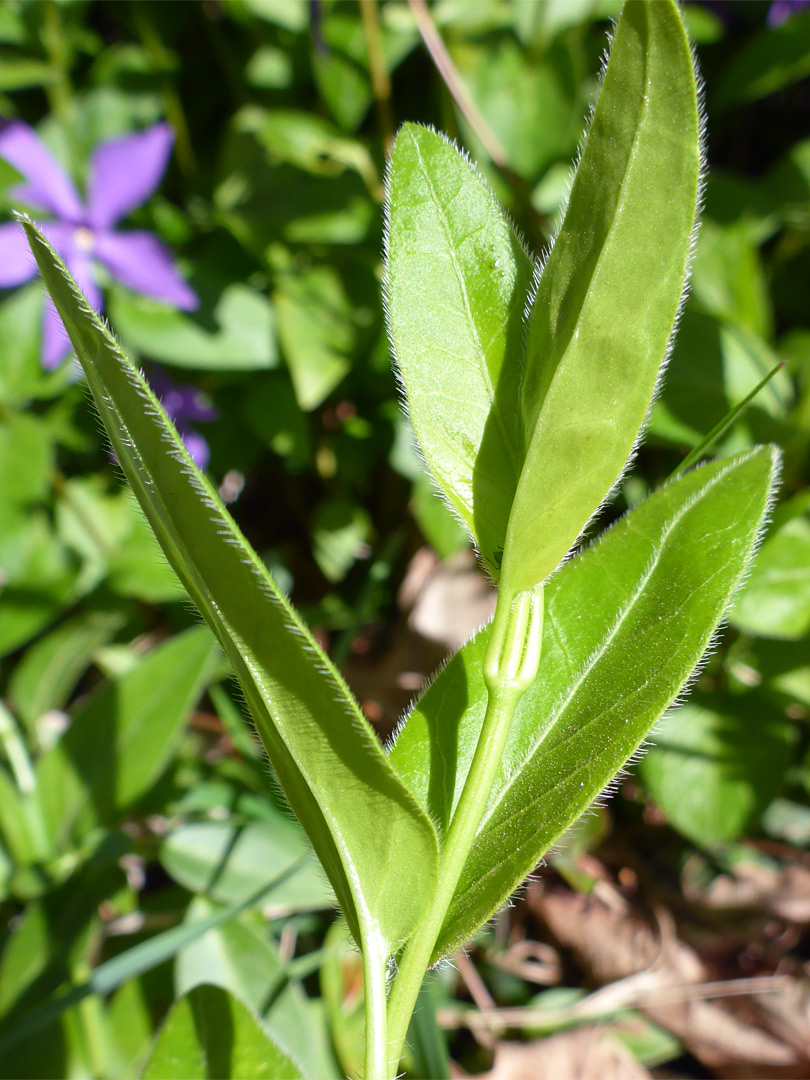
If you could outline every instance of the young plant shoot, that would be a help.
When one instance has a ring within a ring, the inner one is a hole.
[[[658,384],[684,295],[699,199],[701,160],[699,109],[692,55],[675,0],[634,0],[621,14],[558,236],[543,263],[531,259],[484,180],[450,142],[431,130],[406,123],[394,143],[388,174],[386,288],[391,342],[417,440],[436,485],[467,529],[499,593],[494,620],[458,652],[417,701],[386,752],[350,692],[191,458],[157,399],[78,289],[55,252],[30,220],[23,222],[37,262],[81,364],[116,455],[168,559],[234,667],[274,772],[324,868],[364,960],[367,1080],[396,1077],[416,998],[427,968],[464,944],[509,897],[542,856],[609,785],[694,673],[751,559],[770,500],[777,467],[775,450],[762,447],[679,474],[573,559],[565,560],[631,460]]]

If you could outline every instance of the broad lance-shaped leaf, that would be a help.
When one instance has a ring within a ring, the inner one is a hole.
[[[546,578],[562,559],[621,474],[647,413],[683,294],[697,210],[700,167],[699,115],[693,61],[675,0],[626,2],[615,33],[602,87],[572,188],[562,227],[542,273],[531,310],[521,392],[526,454],[504,545],[502,588],[514,594]]]
[[[712,462],[676,478],[619,521],[593,546],[563,566],[546,587],[546,611],[540,676],[518,704],[494,789],[435,951],[438,958],[465,941],[504,902],[547,851],[605,788],[677,696],[704,653],[752,555],[769,502],[777,464],[777,451],[763,446],[737,458]],[[446,828],[464,783],[481,728],[488,697],[481,672],[490,632],[487,627],[460,651],[435,680],[409,716],[390,754],[396,768],[442,830]]]
[[[143,1074],[143,1080],[187,1080],[191,1077],[205,1077],[254,1078],[258,1080],[303,1080],[304,1074],[299,1066],[278,1044],[267,1031],[262,1022],[239,998],[218,986],[200,985],[178,999],[173,1006],[161,1028]]]
[[[611,56],[561,230],[535,290],[527,339],[522,314],[528,300],[530,264],[497,201],[473,168],[441,136],[411,124],[403,126],[394,146],[388,180],[387,281],[391,338],[417,439],[437,483],[470,530],[489,569],[497,577],[503,552],[502,586],[513,594],[546,578],[564,556],[621,473],[646,415],[682,296],[696,213],[700,159],[697,97],[691,53],[674,0],[627,3],[616,30]]]
[[[196,626],[158,646],[129,671],[103,687],[76,710],[66,733],[37,761],[36,776],[46,821],[57,850],[63,848],[69,835],[83,834],[96,824],[111,825],[152,787],[171,759],[188,716],[220,662],[220,650],[207,628]]]
[[[387,286],[390,335],[415,434],[435,480],[475,538],[489,569],[495,573],[522,461],[518,389],[524,333],[523,314],[533,266],[496,199],[476,170],[441,135],[413,124],[405,124],[395,141],[388,175]]]
[[[410,935],[432,892],[438,846],[432,824],[394,773],[365,718],[343,682],[234,523],[210,484],[193,464],[177,434],[143,378],[87,304],[57,256],[31,222],[23,222],[45,282],[71,338],[116,455],[169,560],[221,644],[240,681],[260,735],[290,805],[306,831],[328,875],[355,935],[391,950]]]

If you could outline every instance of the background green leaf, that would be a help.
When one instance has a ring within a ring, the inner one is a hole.
[[[653,747],[640,763],[640,775],[651,795],[675,828],[701,846],[712,847],[737,838],[778,792],[783,783],[793,741],[793,728],[783,713],[756,695],[749,694],[736,697],[695,695],[685,706],[672,712],[652,734]]]
[[[84,831],[96,823],[111,823],[149,789],[167,764],[190,711],[214,672],[220,653],[208,629],[200,627],[185,632],[152,651],[136,667],[100,690],[73,714],[70,727],[56,745],[39,760],[36,771],[37,785],[54,842],[61,845],[74,830]]]
[[[144,1080],[187,1080],[191,1077],[213,1080],[219,1077],[252,1077],[270,1080],[303,1080],[303,1074],[298,1066],[269,1035],[258,1019],[240,1000],[219,987],[198,985],[174,1005],[158,1036],[151,1055],[142,1075]]]

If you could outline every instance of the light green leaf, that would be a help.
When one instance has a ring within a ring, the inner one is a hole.
[[[662,395],[653,408],[650,421],[650,435],[680,444],[695,446],[746,397],[779,362],[779,358],[762,339],[744,327],[732,325],[694,308],[687,308],[679,328]],[[780,419],[785,417],[791,394],[791,379],[781,370],[757,393],[751,404],[723,437],[721,445],[726,452],[739,452],[754,442],[772,440],[779,432]]]
[[[213,307],[203,317],[181,312],[155,300],[133,294],[119,287],[111,289],[110,320],[127,347],[167,364],[179,367],[232,371],[264,370],[275,367],[278,362],[272,304],[267,298],[248,286],[239,283],[226,285]]]
[[[64,707],[76,683],[88,665],[95,650],[106,642],[124,622],[124,614],[114,611],[98,611],[79,615],[63,624],[27,650],[14,670],[9,685],[9,698],[31,734],[35,736],[37,720],[47,711]]]
[[[759,640],[754,643],[754,664],[761,676],[766,689],[775,691],[778,695],[784,695],[805,706],[810,708],[810,640],[806,639],[794,643],[775,640]]]
[[[143,1080],[216,1080],[220,1078],[262,1080],[303,1080],[303,1074],[298,1066],[269,1035],[259,1020],[240,1000],[219,987],[199,986],[176,1002],[159,1033],[152,1053],[143,1073]]]
[[[497,576],[503,558],[502,586],[510,595],[532,587],[555,569],[620,475],[645,419],[682,296],[696,215],[700,157],[696,85],[688,41],[674,0],[626,4],[613,41],[611,57],[560,231],[532,299],[526,347],[521,316],[528,288],[529,263],[492,194],[449,144],[430,131],[406,124],[395,141],[389,178],[388,286],[391,336],[417,440],[438,483],[475,538],[486,566]]]
[[[387,286],[392,347],[406,393],[409,414],[417,440],[436,481],[473,536],[491,572],[498,570],[494,553],[500,549],[521,465],[518,388],[523,337],[523,310],[531,278],[531,262],[495,198],[482,179],[444,138],[426,129],[406,123],[395,140],[388,179]]]
[[[536,182],[552,163],[575,152],[586,103],[583,99],[583,79],[574,52],[566,42],[560,40],[528,49],[523,48],[511,33],[488,36],[469,35],[469,39],[450,46],[451,54],[468,89],[504,148],[510,168],[530,182]],[[486,151],[462,115],[461,122],[466,142],[478,157],[486,161]]]
[[[0,339],[3,343],[2,362],[0,366],[0,403],[8,406],[21,405],[33,398],[48,397],[60,392],[69,384],[71,377],[70,365],[62,365],[53,372],[44,372],[40,356],[43,298],[39,284],[33,283],[8,295],[0,304]]]
[[[758,238],[752,236],[749,222],[744,218],[740,223],[723,227],[710,220],[703,221],[696,247],[691,288],[694,296],[706,310],[731,323],[746,328],[759,337],[770,337],[773,319],[767,280],[759,251]]]
[[[182,950],[175,960],[175,986],[178,997],[201,984],[217,985],[234,994],[260,1017],[268,1032],[285,1052],[298,1062],[309,1076],[321,1080],[334,1073],[336,1069],[326,1053],[325,1031],[320,1031],[300,985],[290,978],[269,933],[267,920],[262,913],[254,909],[209,931]],[[209,917],[220,909],[207,900],[198,896],[189,907],[186,923]]]
[[[213,488],[194,465],[149,387],[87,305],[57,257],[31,223],[25,226],[47,285],[85,369],[88,382],[118,458],[170,562],[215,633],[239,679],[265,747],[288,800],[311,839],[356,936],[392,950],[410,935],[431,896],[436,869],[437,839],[431,823],[393,771],[357,703],[228,514]]]
[[[274,822],[254,822],[241,826],[227,822],[195,822],[183,824],[172,830],[160,846],[160,862],[173,878],[192,892],[207,894],[219,902],[234,903],[243,900],[258,890],[266,879],[268,866],[278,874],[295,866],[310,853],[303,833],[297,825],[279,816]],[[281,909],[304,910],[327,908],[333,905],[334,898],[313,858],[309,857],[294,874],[275,888],[271,903]]]
[[[512,595],[546,578],[565,555],[624,469],[648,410],[682,297],[696,215],[700,162],[697,95],[690,47],[674,0],[625,4],[616,30],[603,83],[559,235],[544,268],[531,310],[521,390],[525,459],[504,546],[502,587]]]
[[[58,743],[37,762],[36,775],[46,817],[56,844],[61,845],[74,829],[83,830],[98,822],[110,824],[151,787],[168,763],[188,714],[217,668],[218,650],[207,628],[195,627],[153,650],[137,666],[87,700],[73,716],[70,727]]]
[[[53,465],[53,449],[46,424],[40,418],[24,413],[12,413],[4,417],[0,429],[0,475],[2,479],[2,495],[4,500],[22,505],[32,504],[43,500],[49,490]]]
[[[356,349],[356,330],[352,303],[335,267],[323,265],[295,275],[284,274],[280,279],[274,297],[277,312],[279,339],[289,370],[298,404],[302,410],[308,411],[318,406],[342,380],[351,367],[353,353]]]
[[[32,511],[0,501],[0,596],[0,656],[5,655],[23,644],[50,623],[81,591],[74,562],[56,538],[48,515],[44,509]]]
[[[343,1075],[358,1076],[363,1073],[365,1038],[364,998],[362,958],[353,947],[344,921],[338,918],[330,927],[324,940],[325,957],[320,969],[320,989],[335,1050]]]
[[[153,1029],[147,993],[142,979],[136,978],[127,982],[115,993],[110,1001],[108,1013],[110,1032],[115,1041],[122,1067],[117,1076],[122,1080],[140,1074],[151,1046]]]
[[[141,942],[93,968],[85,981],[49,999],[0,1036],[0,1054],[4,1054],[50,1024],[64,1013],[91,995],[106,995],[176,956],[179,951],[202,935],[239,915],[241,911],[264,900],[289,875],[287,870],[268,881],[266,875],[262,888],[236,905],[218,910],[203,919],[174,926]],[[87,929],[76,925],[76,912],[94,912],[99,902],[80,895],[80,903],[75,905],[73,920],[64,925],[50,926],[37,915],[30,912],[41,912],[41,905],[33,904],[27,909],[25,920],[33,919],[33,927],[26,932],[30,941],[23,939],[22,946],[4,950],[1,967],[4,978],[3,987],[8,987],[7,1000],[13,1000],[21,993],[21,977],[29,981],[40,973],[40,968],[51,967],[49,982],[55,990],[67,975],[62,969],[63,957],[59,956],[59,965],[54,972],[53,949],[48,953],[48,942],[69,942],[75,951],[80,928],[82,935],[79,947],[87,944]],[[44,940],[42,950],[32,958],[29,954],[40,938]],[[71,902],[76,899],[75,882],[68,882],[65,888],[71,891]],[[56,902],[66,906],[70,920],[71,904],[64,905],[64,896],[56,896]],[[5,979],[7,973],[18,978]],[[0,992],[0,1007],[5,997]]]
[[[654,745],[640,764],[640,775],[652,797],[678,831],[698,844],[710,847],[736,839],[780,790],[791,756],[793,728],[783,712],[759,697],[750,694],[732,697],[715,694],[710,697],[698,695],[667,717],[653,735]]]
[[[748,38],[742,46],[731,53],[731,59],[716,80],[713,104],[719,110],[746,102],[760,99],[806,77],[810,72],[810,12],[798,11],[780,26],[766,29]]]
[[[435,951],[439,957],[465,941],[502,903],[549,848],[607,786],[680,691],[703,654],[751,556],[767,508],[775,467],[775,451],[762,447],[746,455],[701,466],[669,483],[612,527],[595,545],[565,565],[546,587],[546,612],[540,677],[520,700],[488,807]],[[395,765],[442,829],[446,828],[464,783],[483,720],[487,697],[481,670],[490,632],[488,627],[464,647],[436,679],[407,720],[390,754]]]
[[[312,520],[313,555],[324,576],[331,582],[341,581],[358,558],[366,557],[371,551],[368,543],[372,528],[371,518],[363,507],[346,498],[335,498],[322,501],[314,510]]]
[[[753,566],[751,574],[739,596],[729,620],[737,627],[747,633],[778,639],[795,640],[802,638],[810,631],[810,517],[802,514],[787,522],[766,540]]]

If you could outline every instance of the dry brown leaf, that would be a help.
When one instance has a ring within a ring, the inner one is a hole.
[[[547,882],[534,882],[527,891],[527,902],[562,946],[572,951],[593,982],[606,988],[601,993],[625,1004],[641,1008],[648,1017],[673,1033],[696,1058],[722,1078],[803,1077],[810,1075],[810,1027],[805,1016],[803,1035],[800,1011],[781,1016],[776,994],[723,996],[732,986],[714,983],[714,975],[693,948],[677,937],[672,920],[666,913],[660,913],[658,926],[633,908],[623,913],[611,908],[596,896],[586,897]],[[774,980],[753,980],[755,986],[791,987],[796,981],[782,976]],[[759,1003],[766,996],[770,1002],[767,1008]],[[797,988],[790,1000],[803,996]]]
[[[411,607],[408,623],[412,630],[429,640],[441,643],[451,652],[455,652],[493,616],[497,593],[478,566],[473,553],[466,550],[435,565],[426,574],[427,560],[418,552],[413,561],[400,594],[400,601]]]
[[[718,875],[706,891],[698,895],[689,895],[692,901],[717,909],[755,910],[774,915],[787,921],[801,924],[810,922],[810,868],[799,863],[793,863],[780,867],[772,867],[752,860],[738,863],[734,868],[734,873]]]
[[[496,1047],[494,1067],[482,1080],[647,1080],[651,1075],[635,1058],[625,1044],[600,1027],[586,1026],[529,1043],[501,1042]]]

